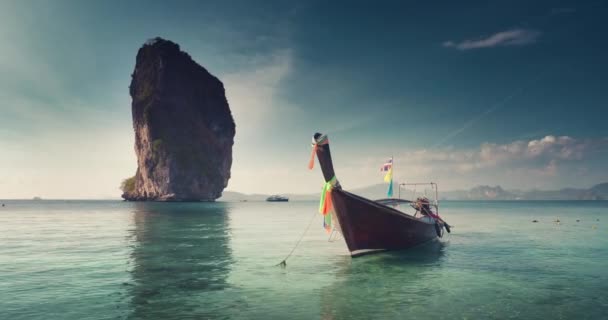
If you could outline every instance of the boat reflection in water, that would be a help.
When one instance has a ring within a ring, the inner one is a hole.
[[[131,231],[131,239],[133,243],[131,274],[132,280],[124,284],[130,286],[132,318],[166,319],[171,318],[177,319],[195,314],[200,318],[217,317],[223,310],[215,310],[213,301],[219,299],[218,292],[227,286],[226,282],[232,261],[228,224],[228,203],[161,203],[141,202],[135,204],[134,227]]]
[[[320,319],[354,319],[365,318],[388,319],[425,318],[446,318],[440,305],[429,313],[428,304],[440,303],[429,298],[450,288],[441,284],[436,272],[445,262],[448,243],[439,240],[435,240],[405,251],[389,251],[379,255],[366,255],[356,259],[346,256],[337,263],[335,267],[338,271],[334,282],[321,291]],[[418,307],[426,312],[417,315]]]

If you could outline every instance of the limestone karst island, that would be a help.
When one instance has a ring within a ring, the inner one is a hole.
[[[232,161],[232,149],[235,133],[235,124],[225,94],[223,83],[197,63],[175,43],[161,38],[154,38],[145,43],[138,52],[130,86],[130,93],[132,100],[132,114],[135,137],[135,150],[138,164],[135,176],[124,180],[121,185],[124,199],[131,201],[212,201],[220,197],[229,180]]]

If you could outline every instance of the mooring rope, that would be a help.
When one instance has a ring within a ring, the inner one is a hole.
[[[314,219],[317,215],[317,212],[314,212],[312,217],[309,222],[306,228],[289,254],[285,257],[283,261],[282,261],[278,264],[276,266],[286,267],[286,263],[287,259],[291,256],[302,240],[307,233],[314,220]]]

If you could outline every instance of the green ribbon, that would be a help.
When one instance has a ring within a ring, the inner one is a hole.
[[[324,213],[323,210],[325,208],[326,196],[328,190],[332,190],[331,189],[335,183],[336,179],[335,175],[333,178],[326,182],[325,183],[322,190],[319,207],[319,212],[323,214]]]

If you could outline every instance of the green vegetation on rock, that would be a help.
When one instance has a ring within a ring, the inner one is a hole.
[[[128,178],[123,180],[120,186],[120,188],[123,192],[124,193],[129,193],[134,191],[135,189],[135,176]]]

